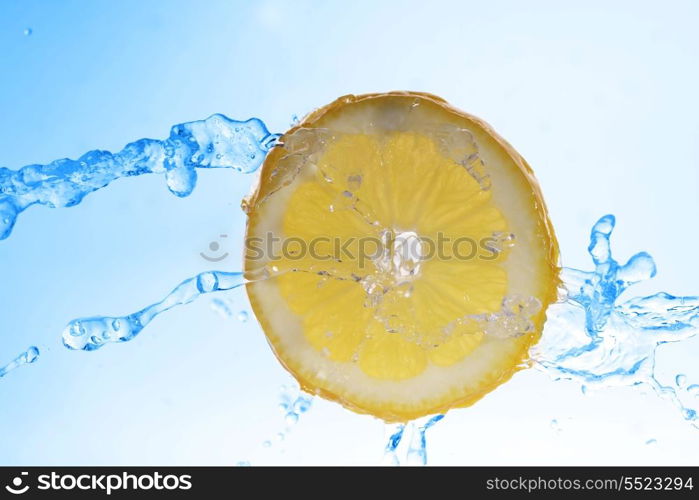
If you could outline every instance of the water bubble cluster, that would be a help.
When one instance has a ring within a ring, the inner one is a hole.
[[[313,397],[300,391],[297,387],[284,385],[280,387],[279,402],[279,409],[283,414],[287,430],[296,424],[301,416],[309,411],[312,405]]]

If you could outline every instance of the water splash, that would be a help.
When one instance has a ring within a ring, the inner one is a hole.
[[[588,250],[595,265],[593,272],[564,268],[562,275],[568,295],[566,301],[550,306],[542,339],[532,350],[530,354],[535,366],[557,379],[575,380],[584,387],[639,386],[651,387],[658,395],[669,400],[679,408],[684,418],[697,427],[697,399],[688,397],[686,376],[680,374],[675,379],[675,386],[665,386],[656,378],[655,365],[656,349],[662,344],[684,340],[696,335],[699,324],[699,296],[677,297],[663,292],[644,297],[634,297],[618,304],[620,295],[632,285],[655,276],[656,268],[652,258],[646,252],[640,252],[621,265],[612,256],[610,240],[615,224],[615,217],[606,214],[592,228]]]
[[[615,224],[613,216],[604,216],[592,228],[590,250],[596,268],[591,272],[565,268],[563,274],[567,298],[549,309],[548,318],[542,340],[531,350],[531,358],[535,366],[557,379],[577,380],[584,391],[589,386],[650,385],[658,394],[673,401],[681,410],[684,418],[696,425],[697,411],[689,406],[697,405],[698,384],[688,384],[683,373],[675,377],[675,387],[663,386],[655,377],[655,350],[661,344],[685,339],[695,335],[699,320],[699,297],[675,297],[665,293],[633,298],[617,305],[617,299],[630,285],[654,276],[656,270],[652,258],[641,251],[622,266],[612,258],[609,240]],[[100,317],[75,320],[68,325],[63,336],[65,345],[72,349],[94,350],[109,342],[121,342],[132,339],[157,315],[179,305],[186,304],[207,293],[235,288],[245,283],[242,274],[211,271],[186,280],[162,301],[131,315],[119,318]],[[427,463],[426,432],[444,417],[438,416],[391,428],[385,450],[384,463],[418,465]],[[280,407],[284,413],[287,431],[310,406],[311,398],[300,393],[294,396],[284,387],[280,400]],[[224,305],[229,316],[233,314],[226,301],[219,300],[217,307]],[[265,270],[261,279],[269,278],[269,273]],[[398,451],[402,442],[403,446],[402,459]],[[690,395],[694,402],[684,402]]]
[[[40,352],[38,348],[34,346],[31,346],[25,351],[19,355],[14,359],[4,366],[0,367],[0,378],[4,377],[10,372],[19,367],[26,364],[31,364],[35,362],[40,356]]]
[[[427,465],[427,454],[426,431],[444,418],[444,415],[440,414],[429,418],[426,422],[421,424],[414,422],[412,423],[413,427],[412,434],[407,454],[407,465]]]
[[[428,457],[427,454],[427,445],[426,432],[437,423],[443,419],[444,415],[441,414],[419,419],[403,424],[386,425],[387,443],[384,450],[383,464],[396,466],[405,465],[426,465]]]
[[[622,265],[612,257],[610,238],[616,222],[612,214],[601,217],[592,228],[588,250],[595,266],[593,271],[564,268],[562,274],[565,296],[560,302],[550,306],[547,312],[547,321],[540,342],[531,349],[530,357],[534,366],[557,380],[573,380],[579,383],[584,394],[589,387],[649,386],[660,396],[671,401],[680,411],[685,420],[699,428],[699,384],[689,384],[686,375],[680,373],[673,378],[674,386],[664,385],[657,379],[655,369],[656,350],[662,344],[684,340],[695,336],[699,328],[699,296],[678,297],[662,292],[644,297],[634,297],[618,304],[618,298],[633,284],[652,278],[656,273],[656,266],[651,256],[644,252],[639,252]],[[427,462],[425,431],[438,421],[434,419],[423,425],[415,422],[388,427],[384,463],[398,465],[404,463],[423,464]],[[400,459],[398,452],[405,435],[409,435],[410,446],[404,460]],[[551,420],[552,429],[560,432],[559,421]],[[655,438],[647,442],[655,444]]]
[[[659,395],[672,401],[681,411],[684,418],[696,426],[699,384],[689,384],[684,374],[677,374],[673,385],[662,385],[655,376],[655,353],[659,345],[686,339],[695,335],[699,324],[699,297],[677,297],[666,293],[634,298],[618,303],[619,298],[631,285],[655,276],[656,270],[652,257],[644,252],[637,253],[623,266],[611,257],[610,238],[615,225],[615,217],[608,215],[601,218],[592,229],[589,249],[595,268],[591,271],[564,268],[562,276],[567,294],[565,300],[550,307],[542,341],[530,352],[533,365],[557,379],[576,380],[584,392],[587,387],[628,386],[643,385],[652,387]],[[217,113],[205,120],[175,125],[166,140],[143,139],[127,145],[121,152],[91,151],[76,160],[63,159],[44,165],[30,165],[15,171],[0,167],[0,240],[9,236],[20,213],[35,204],[51,207],[69,207],[79,204],[85,196],[120,178],[152,173],[164,174],[168,190],[180,197],[190,195],[196,184],[198,168],[231,168],[244,173],[256,171],[279,136],[270,133],[260,120],[235,121]],[[246,282],[241,272],[206,271],[184,281],[162,300],[127,316],[82,318],[71,321],[63,333],[63,343],[70,349],[92,351],[112,342],[123,342],[133,339],[158,315],[177,306],[190,303],[201,295],[236,288]],[[444,417],[436,416],[388,428],[385,458],[392,464],[427,464],[426,432]],[[293,396],[283,393],[280,399],[287,431],[311,405],[311,397],[300,393]],[[0,370],[0,378],[19,366],[34,362],[40,353],[36,347],[31,347]],[[489,322],[498,334],[505,330],[513,332],[512,324],[522,318],[506,314]],[[229,303],[215,298],[213,304],[230,318],[234,315]],[[524,298],[512,298],[515,310],[530,310],[537,304],[519,304]],[[240,321],[247,321],[247,312],[241,311],[237,316]],[[514,328],[526,332],[526,324]]]
[[[69,207],[79,204],[87,194],[103,188],[116,179],[152,173],[164,174],[168,189],[178,197],[188,196],[196,186],[198,168],[230,168],[243,173],[255,171],[261,164],[266,154],[280,135],[270,133],[263,122],[255,118],[244,121],[236,121],[218,113],[204,120],[174,125],[167,140],[141,139],[128,145],[118,153],[97,150],[88,152],[76,160],[66,159],[57,160],[45,165],[29,165],[15,171],[0,167],[0,239],[6,239],[12,231],[19,214],[32,205],[38,204],[50,207]]]
[[[404,424],[386,424],[385,427],[386,442],[382,464],[387,465],[398,466],[402,464],[398,454],[398,449],[402,441],[406,425]]]
[[[123,150],[117,153],[96,150],[87,153],[77,160],[63,159],[44,165],[30,165],[15,171],[0,167],[0,239],[7,238],[13,229],[19,214],[32,205],[39,204],[51,207],[69,207],[79,204],[86,195],[104,187],[116,179],[151,173],[164,174],[168,188],[174,194],[181,197],[189,195],[197,184],[196,168],[230,168],[243,173],[253,172],[261,165],[267,152],[277,141],[279,134],[271,134],[259,119],[253,118],[246,121],[234,121],[218,113],[204,120],[174,125],[167,140],[142,139],[127,145]],[[242,273],[215,271],[207,271],[185,280],[163,299],[130,315],[117,317],[103,316],[75,319],[68,324],[63,333],[63,344],[70,349],[92,351],[112,342],[123,342],[133,339],[158,315],[179,305],[187,304],[203,294],[235,288],[244,283]],[[245,321],[241,311],[240,321]]]
[[[62,336],[64,345],[69,349],[91,351],[98,349],[108,343],[129,341],[135,337],[158,315],[175,307],[190,303],[202,295],[215,292],[229,290],[240,286],[245,283],[243,273],[237,272],[207,271],[185,280],[172,290],[165,298],[130,315],[118,317],[100,316],[72,320],[65,328]]]

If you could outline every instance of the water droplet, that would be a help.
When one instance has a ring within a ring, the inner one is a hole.
[[[692,384],[687,387],[687,392],[695,396],[699,396],[699,384]]]
[[[249,320],[249,315],[247,311],[242,310],[238,313],[237,318],[240,322],[247,322],[248,318]]]
[[[27,27],[27,28],[24,29],[23,34],[26,36],[31,36],[33,32],[32,28]]]
[[[211,303],[211,308],[223,318],[232,318],[233,314],[229,306],[229,302],[224,300],[220,298],[214,298]]]
[[[247,467],[251,466],[251,463],[248,461],[238,461],[236,465],[240,467]]]
[[[26,351],[25,355],[25,359],[26,363],[34,363],[38,358],[40,354],[40,352],[38,348],[34,346],[32,346]]]
[[[276,438],[279,441],[283,441],[285,438],[285,434],[280,432],[281,433],[277,433]]]
[[[298,416],[297,414],[293,412],[289,412],[285,417],[285,421],[287,425],[287,426],[291,426],[295,425],[298,421]]]
[[[272,444],[271,441],[267,440],[262,443],[263,448],[264,447],[267,448],[271,447]]]
[[[675,383],[678,387],[682,387],[686,384],[687,378],[684,374],[677,374],[675,378]]]
[[[311,400],[304,397],[299,397],[294,404],[294,410],[297,414],[301,414],[306,412],[310,409],[311,405]]]
[[[657,440],[654,438],[650,438],[652,439],[648,439],[645,443],[647,445],[653,445],[657,444]]]

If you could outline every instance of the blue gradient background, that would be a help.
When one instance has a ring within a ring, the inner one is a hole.
[[[274,131],[284,131],[292,119],[345,93],[408,89],[429,91],[488,121],[534,165],[559,237],[565,266],[590,268],[586,248],[589,229],[600,214],[613,213],[619,218],[613,246],[619,259],[645,249],[655,257],[660,275],[635,291],[699,294],[696,217],[699,213],[698,3],[692,2],[555,2],[425,2],[21,1],[0,1],[0,164],[12,168],[78,155],[95,148],[114,150],[139,137],[165,137],[171,125],[220,112],[237,119],[259,116]],[[207,299],[161,316],[136,340],[92,353],[71,352],[62,347],[59,334],[68,320],[85,315],[130,313],[161,297],[182,279],[210,267],[198,254],[222,233],[242,235],[244,221],[238,205],[253,179],[225,171],[205,171],[194,194],[182,200],[169,194],[161,177],[123,179],[71,209],[31,208],[21,216],[12,237],[0,243],[0,364],[34,344],[43,350],[39,362],[0,379],[0,464],[233,464],[242,459],[257,464],[369,464],[381,461],[384,431],[381,422],[318,400],[283,442],[266,449],[261,444],[285,427],[277,405],[277,388],[290,380],[274,358],[254,321],[243,323],[215,315]],[[532,370],[521,373],[472,408],[452,413],[428,434],[431,464],[698,464],[699,435],[669,403],[626,387],[582,395],[574,383],[555,382]],[[658,362],[664,382],[680,372],[699,383],[699,339],[662,347]],[[221,248],[232,253],[221,268],[238,270],[241,255],[230,241]],[[247,307],[243,292],[228,293],[239,310]]]

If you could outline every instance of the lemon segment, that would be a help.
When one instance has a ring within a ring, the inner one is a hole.
[[[557,246],[536,181],[523,159],[479,120],[452,109],[438,98],[414,92],[345,97],[316,112],[282,137],[283,147],[274,148],[264,163],[257,189],[246,203],[248,215],[245,268],[250,276],[265,276],[246,285],[251,304],[277,357],[306,390],[336,401],[355,411],[369,413],[388,421],[402,421],[471,404],[509,378],[522,364],[528,349],[540,336],[547,305],[555,300],[558,281]]]

